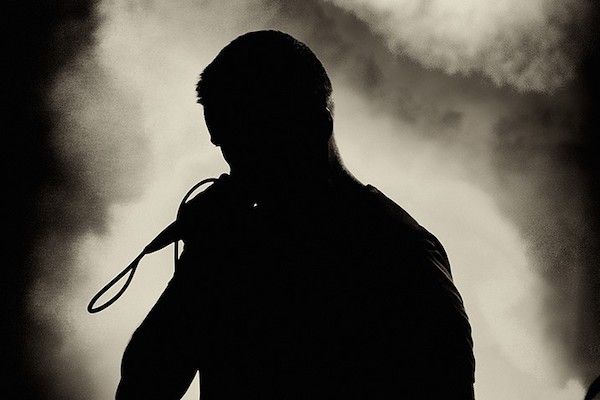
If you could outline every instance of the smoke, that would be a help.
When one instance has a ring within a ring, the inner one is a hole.
[[[546,101],[534,101],[529,107],[514,111],[513,115],[500,118],[495,128],[496,138],[494,163],[503,180],[503,191],[498,194],[498,202],[504,212],[518,222],[522,233],[531,242],[529,250],[536,270],[549,285],[543,294],[546,336],[559,345],[569,371],[582,377],[584,383],[593,380],[600,370],[600,317],[596,311],[599,300],[597,267],[600,254],[597,220],[593,219],[598,209],[594,194],[593,177],[584,169],[587,147],[590,143],[582,129],[585,122],[578,113],[582,106],[573,98],[568,96],[562,99],[556,99],[550,104]]]
[[[366,21],[372,30],[384,36],[391,51],[401,56],[408,56],[427,68],[438,68],[449,74],[461,73],[467,75],[478,72],[490,79],[498,86],[509,85],[524,91],[551,91],[564,86],[575,76],[582,47],[585,24],[590,5],[586,1],[572,0],[558,2],[550,0],[461,1],[443,0],[424,1],[414,0],[391,1],[387,0],[328,0],[338,6],[355,14],[362,20]]]
[[[146,259],[126,296],[111,309],[95,317],[84,314],[88,298],[136,254],[139,249],[173,218],[179,199],[196,180],[223,172],[225,165],[209,142],[200,109],[195,103],[194,84],[202,68],[234,37],[250,30],[272,28],[285,30],[308,44],[323,61],[332,78],[336,103],[336,133],[345,162],[364,181],[377,185],[435,233],[446,246],[473,325],[476,347],[478,396],[488,399],[562,399],[582,397],[582,387],[599,368],[594,347],[599,337],[580,298],[590,265],[599,261],[591,243],[598,238],[586,216],[591,207],[587,182],[590,172],[578,163],[581,147],[585,144],[584,111],[577,83],[578,54],[585,50],[581,41],[570,40],[585,30],[586,6],[581,2],[460,2],[382,2],[307,1],[169,2],[104,1],[95,11],[100,22],[92,38],[57,75],[47,102],[53,113],[52,151],[57,155],[63,174],[61,180],[50,180],[43,193],[37,283],[31,289],[31,308],[39,312],[40,331],[31,334],[37,358],[57,367],[39,372],[61,393],[53,398],[111,398],[118,379],[119,358],[129,337],[170,278],[168,253]],[[501,87],[492,86],[484,75]]]
[[[148,166],[148,147],[140,121],[140,108],[135,99],[137,93],[128,83],[115,80],[98,64],[89,48],[83,48],[55,77],[52,89],[47,95],[48,106],[54,117],[51,151],[59,156],[61,176],[50,176],[43,188],[38,205],[41,212],[36,254],[37,275],[43,277],[35,282],[30,289],[30,309],[37,314],[39,330],[33,331],[28,339],[34,353],[44,353],[47,357],[46,362],[60,367],[48,371],[44,365],[38,365],[40,375],[60,375],[62,385],[56,385],[56,398],[66,395],[84,397],[86,391],[80,387],[80,378],[93,379],[94,371],[87,371],[81,364],[69,362],[69,358],[82,357],[74,353],[68,341],[74,327],[71,320],[57,317],[58,310],[67,310],[67,292],[83,277],[71,269],[79,263],[78,247],[86,234],[102,235],[107,233],[111,205],[133,201],[140,196]]]

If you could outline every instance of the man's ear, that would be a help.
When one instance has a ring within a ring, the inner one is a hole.
[[[326,107],[320,111],[321,115],[319,117],[319,128],[318,126],[319,132],[325,141],[329,140],[333,133],[333,117],[331,111]]]

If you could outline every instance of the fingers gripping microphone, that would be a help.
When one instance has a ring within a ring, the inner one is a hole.
[[[178,250],[178,242],[181,238],[180,219],[181,209],[195,191],[202,186],[208,183],[216,182],[218,178],[208,178],[199,182],[188,191],[182,200],[178,209],[177,219],[169,225],[152,240],[135,258],[132,262],[103,287],[96,293],[90,301],[87,307],[87,311],[92,314],[97,313],[109,307],[122,296],[132,282],[134,275],[141,260],[145,255],[153,253],[164,248],[174,242],[174,258],[176,263],[179,255]],[[97,305],[98,301],[114,286],[126,276],[127,277],[123,285],[116,294],[104,303]]]

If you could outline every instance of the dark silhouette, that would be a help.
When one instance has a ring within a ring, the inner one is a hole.
[[[596,377],[596,378],[590,385],[587,392],[584,400],[596,400],[600,399],[600,375]]]
[[[264,31],[245,34],[227,45],[202,74],[197,89],[213,144],[219,145],[231,171],[183,206],[176,227],[185,245],[172,281],[130,341],[123,358],[122,377],[117,392],[117,399],[178,399],[184,394],[198,369],[201,375],[201,399],[473,399],[474,371],[471,331],[460,295],[453,283],[448,258],[437,239],[373,186],[360,184],[343,166],[333,136],[331,84],[319,59],[303,44],[282,32]]]

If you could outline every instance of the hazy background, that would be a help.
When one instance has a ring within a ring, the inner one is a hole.
[[[27,231],[34,246],[27,260],[27,278],[21,278],[28,315],[21,323],[27,346],[23,358],[48,399],[104,399],[114,397],[121,356],[128,339],[166,285],[172,273],[172,256],[168,250],[145,258],[128,293],[102,314],[88,315],[84,309],[90,297],[132,259],[149,240],[173,219],[181,197],[195,181],[227,171],[218,151],[211,145],[193,89],[200,72],[229,41],[247,30],[282,29],[308,44],[322,60],[334,83],[335,131],[346,164],[363,182],[373,184],[396,201],[439,238],[448,250],[455,278],[471,320],[475,344],[477,397],[483,399],[582,399],[587,386],[600,371],[599,236],[596,202],[598,198],[597,141],[589,65],[596,39],[591,2],[535,0],[327,1],[129,1],[75,2],[61,9],[50,26],[51,44],[43,55],[49,60],[40,102],[48,135],[36,143],[43,158],[36,176],[41,177]],[[197,399],[197,381],[187,395]]]

